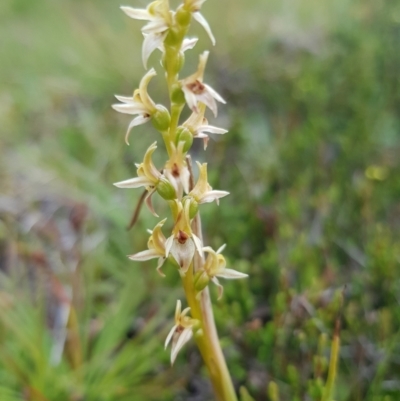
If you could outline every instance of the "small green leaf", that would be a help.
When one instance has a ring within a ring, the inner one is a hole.
[[[254,400],[251,396],[246,388],[247,387],[241,386],[239,391],[240,393],[240,400],[243,401],[254,401]]]

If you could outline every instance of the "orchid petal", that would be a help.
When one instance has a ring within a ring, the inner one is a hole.
[[[155,112],[156,108],[155,104],[152,100],[148,94],[147,89],[149,83],[152,78],[157,75],[157,74],[154,68],[151,68],[145,75],[140,82],[139,86],[139,90],[140,98],[144,105],[147,109],[149,113],[150,114]]]
[[[197,136],[203,133],[204,132],[206,132],[214,134],[224,134],[228,132],[228,130],[221,128],[213,126],[207,125],[202,125],[197,128],[197,132],[199,132],[195,135]]]
[[[125,14],[131,18],[139,20],[148,20],[152,19],[152,17],[146,9],[137,9],[130,7],[125,6],[121,6],[120,8]]]
[[[202,242],[199,237],[198,237],[194,234],[192,234],[193,241],[201,257],[205,257],[204,256],[203,250],[206,248],[202,248]]]
[[[226,101],[210,86],[206,84],[204,84],[204,85],[209,93],[218,101],[224,104],[226,104]]]
[[[209,37],[213,45],[216,43],[215,38],[212,33],[211,29],[207,21],[202,15],[200,12],[195,12],[193,13],[192,14],[194,19],[202,25]]]
[[[189,193],[190,179],[190,173],[187,167],[185,166],[181,171],[181,175],[180,177],[181,183],[185,193],[187,194]]]
[[[195,12],[200,10],[202,5],[206,0],[185,0],[184,2],[186,7],[192,12]]]
[[[153,249],[149,249],[149,250],[142,251],[133,255],[128,256],[129,259],[135,261],[145,261],[150,260],[156,258],[160,256],[158,252],[157,251]]]
[[[124,104],[114,104],[113,103],[112,108],[118,112],[131,115],[136,114],[143,114],[147,112],[147,110],[142,103],[134,102],[131,99],[131,102],[124,102]],[[121,97],[119,96],[115,96],[118,100],[123,99],[129,99],[127,98]]]
[[[145,199],[145,203],[148,208],[152,214],[156,217],[159,217],[157,213],[156,213],[152,204],[152,196],[156,190],[156,188],[153,188],[148,194]]]
[[[226,248],[226,244],[224,244],[219,248],[218,249],[216,252],[216,254],[218,254],[222,253],[225,248]]]
[[[193,259],[194,254],[195,250],[195,246],[193,241],[189,239],[183,244],[179,243],[178,239],[173,239],[173,244],[170,250],[171,254],[180,267],[180,273],[184,275],[188,270]]]
[[[141,177],[137,177],[123,181],[115,183],[113,185],[119,188],[140,188],[138,187],[153,185],[153,181],[152,183],[148,178],[140,176]]]
[[[156,269],[158,274],[163,277],[166,277],[164,273],[162,272],[161,268],[165,261],[165,257],[160,257],[158,260],[157,268]]]
[[[228,195],[229,195],[229,192],[220,190],[213,190],[204,194],[204,196],[202,196],[199,203],[201,204],[204,203],[209,203],[215,200],[218,204],[219,199]]]
[[[208,145],[209,139],[209,138],[207,135],[203,140],[204,150],[206,150]]]
[[[182,348],[191,338],[193,334],[192,332],[192,328],[188,327],[183,330],[175,344],[173,344],[173,348],[171,351],[171,364],[173,364],[179,352]]]
[[[163,42],[167,34],[167,32],[163,32],[165,33],[145,34],[144,36],[145,38],[143,43],[142,52],[142,58],[143,64],[145,69],[147,69],[147,65],[148,59],[154,50],[160,47],[160,46]]]
[[[198,102],[197,97],[195,94],[184,85],[183,84],[182,89],[184,93],[185,99],[188,106],[193,112],[198,113],[199,111],[197,105]]]
[[[132,98],[134,97],[130,97],[118,95],[114,95],[116,99],[123,103],[129,104],[133,103],[137,103],[137,104],[142,106],[142,104],[138,102],[137,102]]]
[[[144,174],[148,177],[152,177],[155,181],[157,181],[161,178],[161,174],[157,168],[154,165],[152,161],[152,156],[154,152],[157,148],[157,142],[154,142],[147,150],[145,154],[143,162],[141,166],[143,169]]]
[[[207,247],[203,247],[202,250],[205,252],[215,254],[215,251],[209,246],[205,246]]]
[[[129,125],[125,136],[125,142],[128,146],[129,144],[129,136],[130,132],[133,127],[138,126],[144,124],[150,120],[151,119],[149,115],[139,115],[132,120]]]
[[[217,112],[218,112],[217,108],[217,104],[214,98],[209,92],[205,90],[203,93],[196,95],[197,100],[205,104],[213,113],[215,118],[216,116],[217,118]]]
[[[167,336],[165,343],[165,349],[166,349],[173,336],[173,333],[174,335],[176,328],[177,330],[177,325],[174,325]]]
[[[194,138],[203,139],[208,138],[208,135],[202,132],[198,132],[200,133],[196,133],[194,136]]]
[[[175,321],[178,322],[179,320],[179,319],[181,312],[182,304],[180,300],[177,300],[177,302],[175,312]]]
[[[165,247],[165,256],[168,257],[172,247],[174,240],[174,239],[173,235],[166,240]]]
[[[161,18],[157,18],[152,20],[141,29],[143,34],[144,33],[153,34],[157,34],[165,32],[169,27],[165,20]]]
[[[185,308],[181,313],[180,316],[182,317],[186,316],[188,312],[189,312],[191,308],[189,307]]]
[[[228,269],[226,268],[222,270],[223,271],[217,273],[216,276],[227,279],[239,279],[248,277],[248,274],[242,273],[232,269]]]
[[[185,38],[183,41],[181,49],[182,52],[184,52],[187,50],[193,49],[197,42],[198,42],[198,38]]]
[[[217,300],[220,300],[222,298],[223,292],[223,286],[221,285],[216,277],[214,277],[210,280],[217,286],[218,290],[218,295]]]

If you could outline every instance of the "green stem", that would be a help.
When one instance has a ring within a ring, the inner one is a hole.
[[[192,317],[200,322],[201,328],[195,337],[199,350],[208,369],[216,397],[217,401],[237,401],[237,397],[226,363],[219,341],[214,319],[212,307],[208,288],[203,289],[200,299],[196,299],[196,294],[193,277],[195,272],[203,266],[204,262],[203,258],[196,252],[193,262],[186,275],[182,279],[187,301],[191,309],[191,313]],[[174,102],[174,89],[179,85],[179,53],[183,39],[187,29],[186,27],[179,35],[179,39],[171,46],[165,41],[165,54],[166,76],[171,105],[170,116],[171,114],[171,121],[168,133],[162,136],[169,152],[171,148],[171,143],[174,143],[176,139],[176,131],[184,104],[179,102]],[[193,233],[202,240],[201,224],[200,215],[198,212],[192,223],[192,229]],[[190,182],[191,190],[194,186],[194,180],[190,157],[187,157],[187,162],[190,173]]]
[[[334,334],[332,343],[328,375],[327,381],[323,395],[321,401],[330,401],[331,399],[334,388],[338,362],[339,353],[340,345],[340,324],[339,320],[337,320]]]
[[[196,337],[198,347],[209,372],[211,381],[213,385],[216,397],[218,401],[237,401],[237,397],[235,391],[232,381],[220,344],[215,324],[210,296],[208,288],[203,289],[199,300],[197,299],[193,281],[193,273],[200,269],[204,263],[203,259],[197,252],[194,258],[193,265],[183,279],[183,283],[188,303],[191,308],[192,317],[200,321],[202,330],[202,333]],[[192,223],[192,232],[202,240],[201,219],[199,211]],[[191,180],[190,184],[193,188],[194,182],[192,168],[189,156],[187,160],[191,176]]]
[[[200,323],[202,330],[201,334],[195,336],[196,342],[203,359],[208,369],[216,397],[217,401],[237,401],[236,395],[230,375],[220,346],[213,316],[212,308],[209,295],[208,288],[203,291],[200,301],[196,299],[193,282],[193,269],[190,269],[183,279],[183,283],[188,303],[191,308],[191,314],[193,318],[197,319]]]
[[[178,126],[179,122],[180,115],[182,111],[184,105],[172,104],[171,107],[171,120],[169,134],[169,140],[174,143],[175,143],[176,135],[176,130]]]

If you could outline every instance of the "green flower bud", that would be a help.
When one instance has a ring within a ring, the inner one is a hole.
[[[175,16],[177,23],[181,26],[187,28],[189,25],[191,21],[191,12],[187,10],[182,6],[180,6],[177,10]]]
[[[185,58],[183,53],[181,52],[177,52],[174,56],[173,58],[169,57],[167,52],[163,54],[162,61],[162,65],[165,70],[172,74],[178,74],[179,72],[183,67]]]
[[[189,130],[187,128],[183,127],[178,127],[176,134],[176,145],[180,144],[178,143],[180,142],[184,142],[183,152],[187,152],[191,147],[193,143],[193,136]]]
[[[163,199],[168,200],[172,200],[176,198],[176,193],[175,189],[168,179],[164,177],[161,177],[161,178],[157,185],[156,189],[159,194]]]
[[[170,28],[163,44],[167,47],[174,47],[179,49],[181,44],[182,38],[182,34],[181,30],[174,28]]]
[[[197,271],[194,277],[194,285],[195,289],[198,293],[202,291],[208,284],[210,280],[210,278],[207,274],[205,270],[201,270]]]
[[[189,213],[189,218],[192,219],[194,218],[197,213],[199,208],[198,209],[198,204],[196,200],[192,199],[190,204]]]
[[[169,129],[170,125],[170,115],[168,111],[165,107],[161,105],[157,105],[156,107],[156,111],[153,115],[152,113],[152,118],[151,120],[153,125],[157,130],[161,132],[165,132]]]
[[[175,69],[176,67],[176,73],[179,73],[183,67],[184,66],[185,58],[184,54],[183,52],[179,52],[177,55],[177,59]]]
[[[186,102],[185,97],[180,85],[179,84],[175,84],[172,88],[171,97],[172,103],[176,104],[177,105],[184,105]]]

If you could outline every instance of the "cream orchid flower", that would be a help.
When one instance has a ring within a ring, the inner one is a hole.
[[[210,247],[204,247],[203,251],[208,253],[207,257],[202,270],[198,271],[195,278],[196,286],[199,293],[204,289],[210,279],[218,288],[218,299],[222,299],[221,298],[223,294],[223,289],[222,285],[218,281],[217,277],[228,279],[239,279],[248,277],[248,275],[235,270],[226,268],[226,260],[221,253],[224,249],[226,245],[222,245],[216,252]]]
[[[186,155],[184,151],[185,142],[179,142],[177,147],[171,143],[172,153],[170,158],[166,164],[163,173],[173,186],[174,186],[178,199],[182,199],[183,192],[188,193],[189,191],[189,184],[190,174],[185,158]]]
[[[206,133],[217,134],[224,134],[228,132],[228,130],[209,125],[207,120],[204,116],[206,105],[203,103],[198,103],[198,113],[194,112],[189,117],[182,125],[183,127],[188,129],[192,134],[194,138],[202,138],[204,143],[204,150],[206,150],[209,138]]]
[[[168,0],[158,0],[149,4],[146,9],[136,9],[131,7],[123,6],[121,8],[124,13],[131,18],[139,20],[143,20],[150,21],[141,29],[145,39],[142,48],[142,59],[145,69],[147,69],[147,61],[153,51],[162,45],[167,35],[172,23],[173,13],[169,8]]]
[[[192,232],[190,218],[190,212],[191,200],[187,198],[183,205],[178,199],[171,202],[171,208],[174,216],[175,222],[171,236],[166,240],[165,247],[166,252],[165,255],[167,258],[171,254],[179,266],[179,271],[182,276],[184,276],[188,270],[193,259],[196,249],[202,257],[203,256],[202,243],[200,239]]]
[[[197,22],[201,24],[210,38],[211,41],[214,46],[216,42],[211,30],[211,29],[207,21],[204,17],[200,12],[200,11],[202,4],[207,0],[185,0],[184,3],[184,7],[187,11],[191,12],[193,17]]]
[[[156,186],[160,179],[162,174],[158,170],[153,163],[152,159],[152,155],[157,148],[157,142],[154,142],[147,150],[145,154],[143,162],[139,164],[136,164],[138,177],[133,178],[119,182],[113,184],[119,188],[134,188],[145,187],[149,190]]]
[[[213,202],[215,200],[218,205],[219,203],[219,199],[230,194],[226,191],[217,190],[213,190],[208,182],[207,175],[207,163],[200,164],[199,162],[196,162],[199,168],[200,174],[197,182],[193,189],[188,195],[195,199],[198,204],[207,203]]]
[[[125,137],[125,142],[129,145],[128,139],[130,131],[134,127],[145,123],[150,120],[152,115],[156,113],[162,106],[158,106],[158,108],[148,94],[147,87],[150,81],[156,74],[156,70],[152,69],[142,78],[139,87],[140,88],[135,90],[132,97],[128,97],[116,95],[115,97],[122,103],[112,105],[113,109],[121,113],[129,114],[133,115],[137,114],[138,116],[131,121],[128,127]]]
[[[181,301],[178,299],[175,312],[175,324],[170,331],[166,339],[165,344],[165,350],[172,339],[171,355],[171,364],[173,364],[179,352],[186,343],[191,339],[193,335],[193,331],[194,327],[198,325],[198,320],[191,318],[187,315],[190,310],[190,307],[186,308],[182,311],[181,308],[182,308]]]
[[[208,85],[203,83],[204,72],[209,53],[210,52],[206,51],[200,55],[198,67],[197,71],[192,75],[181,81],[181,86],[187,103],[190,109],[195,113],[199,113],[199,102],[203,103],[212,110],[214,116],[217,116],[217,107],[216,100],[222,103],[226,103],[224,99],[212,88]]]
[[[165,277],[165,274],[160,270],[166,258],[165,255],[165,245],[166,239],[161,229],[167,219],[163,219],[162,221],[158,223],[150,233],[151,234],[148,241],[148,249],[140,252],[133,255],[128,256],[130,260],[139,261],[146,261],[154,258],[158,258],[157,271],[161,276]]]
[[[133,178],[115,183],[113,184],[119,188],[136,188],[145,187],[148,192],[145,202],[152,214],[158,217],[152,205],[151,198],[153,194],[158,188],[160,185],[167,186],[169,185],[173,191],[172,185],[160,172],[155,166],[152,161],[152,155],[157,148],[157,142],[154,142],[148,149],[145,154],[143,162],[139,164],[136,164],[138,177]]]

